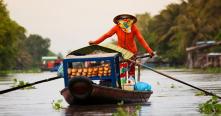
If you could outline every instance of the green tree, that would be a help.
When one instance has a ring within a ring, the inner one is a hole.
[[[151,19],[151,17],[149,13],[145,13],[143,14],[137,14],[136,16],[138,20],[138,22],[136,24],[138,27],[141,33],[145,40],[150,46],[154,51],[155,48],[155,40],[156,38],[155,33],[151,33],[149,30],[148,25],[149,27],[149,23]],[[137,40],[136,38],[136,42],[137,46],[139,52],[144,53],[146,52],[144,48],[140,44]]]
[[[31,56],[33,61],[32,64],[33,66],[38,67],[40,65],[41,61],[41,57],[43,56],[47,56],[50,51],[49,49],[50,45],[50,39],[46,38],[42,38],[40,35],[32,34],[30,35],[29,36],[25,41],[24,41],[26,49]]]
[[[220,16],[221,8],[221,0],[190,0],[184,1],[184,0],[179,4],[172,4],[168,5],[166,9],[162,10],[159,15],[154,16],[148,23],[140,26],[146,27],[147,24],[149,27],[141,33],[147,33],[154,34],[155,47],[159,54],[161,56],[165,59],[176,64],[184,64],[186,56],[186,48],[194,45],[197,41],[220,40],[221,26],[221,14]],[[147,14],[143,14],[144,17]]]
[[[5,70],[13,68],[14,64],[15,66],[15,60],[19,49],[19,41],[22,41],[24,36],[25,30],[22,26],[18,25],[15,21],[11,20],[8,14],[8,12],[6,8],[4,2],[3,4],[3,0],[0,0],[0,70]]]
[[[25,32],[25,28],[21,26],[14,21],[10,19],[9,14],[4,3],[3,4],[3,0],[0,0],[0,71],[12,69],[23,69],[32,68],[33,66],[37,67],[40,63],[41,59],[42,56],[50,54],[55,54],[48,49],[50,45],[50,40],[47,38],[42,38],[41,36],[32,34],[28,37],[26,37]]]

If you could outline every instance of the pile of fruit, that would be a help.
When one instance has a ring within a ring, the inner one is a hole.
[[[72,78],[78,76],[83,76],[87,77],[100,76],[100,77],[103,76],[110,76],[111,74],[110,64],[106,63],[107,64],[103,64],[100,66],[93,67],[77,68],[68,68],[68,74],[70,78]]]

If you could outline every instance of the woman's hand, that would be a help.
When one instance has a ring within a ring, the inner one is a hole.
[[[93,41],[89,41],[89,45],[94,45],[97,44]]]
[[[148,53],[150,54],[150,58],[151,58],[155,55],[154,52],[150,52],[152,53]]]

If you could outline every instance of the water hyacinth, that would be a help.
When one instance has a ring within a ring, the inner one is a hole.
[[[54,109],[58,111],[64,108],[62,104],[63,100],[61,99],[54,101],[53,99],[52,105],[53,109]]]
[[[204,103],[200,104],[199,105],[199,110],[201,113],[214,115],[221,114],[221,103],[218,99],[218,97],[214,96],[213,97]]]
[[[26,82],[22,80],[19,80],[15,78],[13,80],[13,86],[11,87],[18,87],[23,86],[29,84],[29,82]],[[30,86],[22,88],[23,89],[35,89],[35,87],[30,85]]]
[[[206,96],[206,94],[204,92],[200,91],[199,91],[195,93],[195,96]]]
[[[119,108],[118,106],[117,111],[112,114],[112,116],[138,116],[138,112],[141,110],[141,106],[140,105],[136,105],[135,107],[135,111],[132,112],[126,108],[123,107],[124,102],[122,101],[119,103],[118,104]]]

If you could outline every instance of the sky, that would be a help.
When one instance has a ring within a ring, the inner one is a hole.
[[[50,38],[51,42],[50,50],[56,53],[61,53],[65,55],[69,52],[82,47],[87,46],[90,40],[95,40],[107,32],[110,28],[114,26],[113,19],[116,16],[120,14],[131,14],[133,15],[138,14],[142,14],[146,12],[151,14],[151,16],[158,14],[161,10],[165,9],[168,4],[173,3],[179,3],[181,0],[5,0],[5,2],[9,11],[11,19],[15,20],[18,24],[24,27],[27,31],[26,35],[32,34],[36,34],[40,35],[44,38]],[[107,42],[112,39],[116,39],[116,36],[113,36],[104,41]]]

